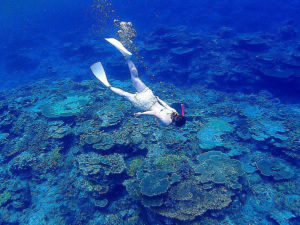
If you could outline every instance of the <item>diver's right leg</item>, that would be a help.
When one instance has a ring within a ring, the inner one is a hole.
[[[134,94],[124,91],[121,89],[110,86],[110,88],[109,86],[110,90],[119,95],[126,98],[127,100],[132,101],[134,98]]]
[[[131,74],[131,78],[133,85],[136,89],[138,92],[142,92],[147,86],[142,82],[138,76],[138,72],[137,69],[132,61],[128,58],[127,57],[127,61],[129,69]]]

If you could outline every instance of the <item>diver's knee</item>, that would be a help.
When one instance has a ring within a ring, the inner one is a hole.
[[[126,99],[130,101],[131,102],[135,101],[134,100],[134,94],[129,94],[131,95],[126,96]]]
[[[133,77],[138,77],[138,70],[135,68],[133,68],[130,70]]]

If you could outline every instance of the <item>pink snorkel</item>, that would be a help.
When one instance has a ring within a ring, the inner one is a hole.
[[[181,115],[184,116],[184,106],[185,105],[181,104],[181,111],[182,111]]]

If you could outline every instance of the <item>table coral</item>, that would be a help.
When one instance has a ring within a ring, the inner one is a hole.
[[[167,174],[161,171],[156,171],[151,174],[145,176],[141,181],[140,185],[141,189],[141,193],[146,196],[152,197],[153,196],[159,195],[165,193],[169,189],[170,185]]]
[[[242,187],[238,182],[238,178],[243,174],[240,161],[231,159],[226,155],[220,152],[216,151],[210,151],[202,154],[197,157],[199,164],[194,168],[198,178],[202,183],[213,182],[217,184],[223,184],[227,187],[234,189]]]
[[[218,43],[222,50],[222,40],[215,36],[213,41],[207,41],[208,54],[218,66],[213,70],[205,59],[202,64],[192,58],[189,66],[176,74],[185,75],[193,66],[193,75],[181,82],[194,82],[203,79],[200,71],[204,70],[210,72],[203,85],[194,84],[187,89],[183,85],[180,89],[166,83],[152,84],[151,88],[160,96],[178,110],[176,102],[184,102],[186,111],[187,124],[179,129],[172,126],[164,127],[157,125],[151,117],[136,118],[132,116],[132,106],[100,85],[96,80],[80,83],[67,80],[55,82],[38,82],[19,88],[0,93],[0,163],[4,166],[0,167],[0,193],[10,192],[11,197],[0,206],[1,221],[6,224],[23,224],[34,223],[37,218],[43,223],[84,224],[101,224],[107,221],[117,224],[129,223],[142,224],[227,224],[261,224],[284,223],[281,217],[286,217],[286,223],[293,224],[299,220],[299,176],[297,161],[300,157],[299,136],[299,103],[287,104],[278,96],[268,91],[250,92],[225,92],[218,90],[215,78],[228,82],[238,82],[247,79],[246,83],[268,76],[260,73],[267,71],[270,76],[267,64],[273,66],[278,59],[278,68],[297,66],[297,52],[291,51],[286,59],[282,59],[269,50],[252,54],[250,50],[218,51],[212,47]],[[180,69],[176,50],[181,55],[202,51],[200,46],[196,47],[190,43],[206,41],[198,34],[190,38],[183,34],[187,49],[182,48],[181,41],[174,33],[170,35],[165,32],[163,39],[172,41],[169,59],[162,55],[158,62],[170,61],[175,70]],[[50,108],[60,105],[55,113],[56,117],[41,116],[41,111],[48,103],[53,103]],[[116,82],[112,80],[112,84],[130,91],[131,83],[126,81]],[[257,72],[253,73],[251,68],[243,65],[244,60],[257,63]],[[159,42],[158,46],[144,46],[151,51],[162,53]],[[159,76],[165,76],[164,71],[171,74],[174,69],[162,68]],[[280,73],[287,73],[290,79],[296,77],[283,68]],[[227,39],[228,48],[232,49],[232,41]],[[85,103],[81,105],[77,100],[82,98]],[[58,117],[59,110],[64,112]],[[154,73],[158,67],[154,64]],[[209,88],[204,84],[209,81]],[[121,63],[114,64],[119,68]],[[234,37],[239,40],[238,34]]]
[[[257,162],[256,165],[258,169],[259,169],[262,175],[266,176],[270,176],[274,178],[276,180],[291,179],[294,175],[294,168],[289,165],[289,163],[288,163],[283,160],[279,159],[272,158],[270,159],[263,159]]]
[[[86,106],[90,100],[90,96],[83,96],[75,95],[73,96],[67,96],[66,99],[61,100],[57,100],[54,102],[49,102],[45,104],[41,107],[41,111],[44,116],[48,118],[70,117],[76,115],[82,111]]]
[[[212,149],[219,146],[223,146],[225,144],[222,138],[223,133],[224,134],[233,132],[234,128],[234,126],[229,123],[225,120],[221,118],[210,118],[208,122],[201,128],[200,129],[197,134],[197,137],[200,143],[199,145],[201,148],[208,149]]]
[[[146,161],[135,168],[136,172],[132,175],[130,179],[124,181],[123,184],[131,196],[141,201],[144,206],[159,214],[164,216],[181,220],[191,220],[209,210],[219,210],[229,205],[234,194],[233,189],[242,188],[238,181],[238,177],[242,175],[240,164],[237,160],[232,160],[221,152],[210,152],[199,155],[197,164],[191,161],[188,157],[176,155],[168,155],[157,157],[156,159]],[[205,168],[200,173],[200,169],[205,163],[211,167]]]

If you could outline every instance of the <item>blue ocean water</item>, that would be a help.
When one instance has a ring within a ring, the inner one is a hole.
[[[201,224],[205,225],[224,224],[272,224],[289,225],[300,224],[300,179],[299,175],[300,137],[300,0],[223,1],[215,2],[206,0],[192,1],[109,0],[33,1],[1,0],[0,8],[0,224],[116,224],[125,225]],[[101,60],[110,85],[135,94],[126,61],[120,52],[103,38],[116,38],[133,54],[130,58],[136,66],[141,80],[160,98],[179,113],[184,104],[185,126],[177,127],[173,121],[169,126],[165,126],[151,115],[133,116],[140,111],[128,101],[109,90],[91,72],[90,65]]]

